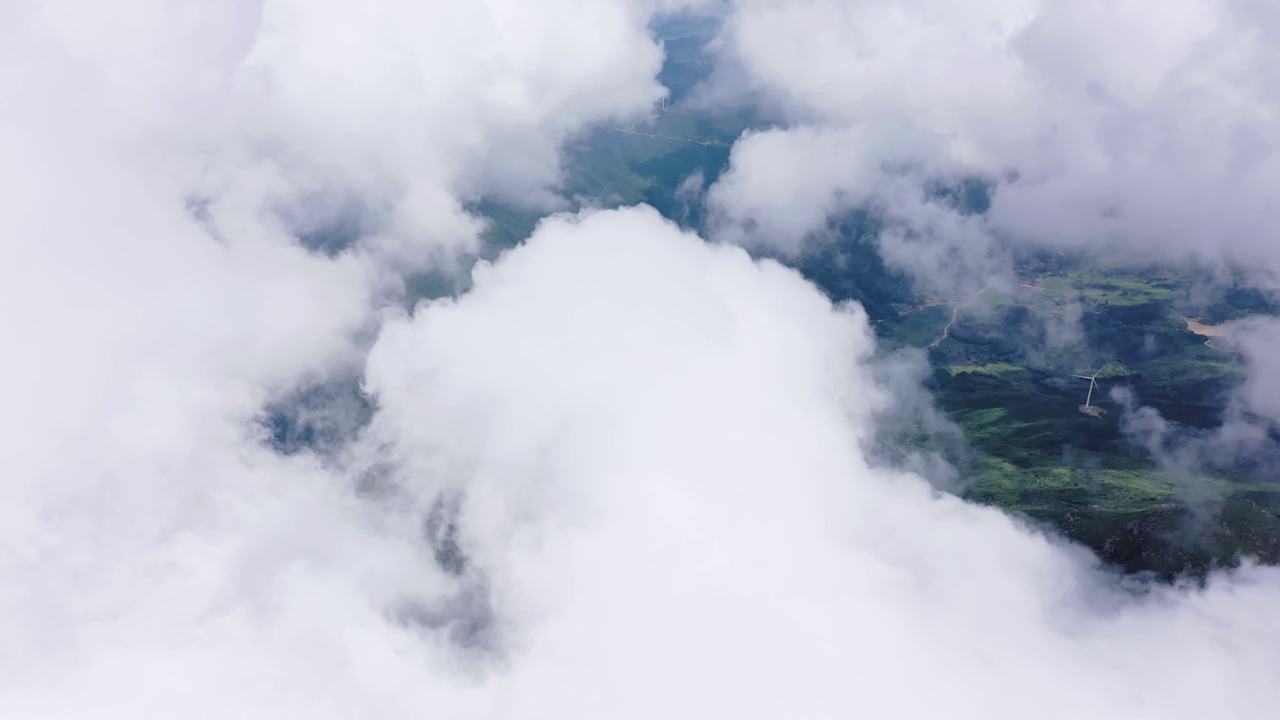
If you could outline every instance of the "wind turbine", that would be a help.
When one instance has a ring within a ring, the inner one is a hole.
[[[1075,375],[1071,377],[1090,380],[1090,385],[1085,404],[1079,407],[1080,412],[1099,418],[1102,412],[1101,408],[1098,408],[1091,405],[1092,392],[1098,387],[1096,381],[1097,376],[1107,368],[1110,362],[1101,368],[1091,376]]]

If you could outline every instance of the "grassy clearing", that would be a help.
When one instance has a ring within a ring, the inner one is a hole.
[[[965,373],[974,373],[995,376],[997,377],[1011,373],[1028,372],[1025,368],[1017,365],[996,362],[982,365],[952,365],[947,367],[948,372],[953,376]]]
[[[1176,275],[1165,273],[1132,274],[1097,270],[1071,269],[1059,275],[1051,275],[1043,279],[1042,288],[1045,295],[1055,299],[1084,301],[1087,305],[1139,305],[1154,302],[1167,302],[1173,300],[1184,283],[1184,279]]]
[[[1153,470],[1112,468],[1077,468],[1060,465],[1021,467],[997,458],[989,457],[982,460],[968,494],[975,499],[1039,516],[1045,516],[1072,510],[1087,510],[1098,513],[1123,514],[1145,511],[1165,505],[1174,506],[1175,483]]]
[[[1236,564],[1245,554],[1270,563],[1280,563],[1280,488],[1269,484],[1245,485],[1207,476],[1176,477],[1147,468],[1040,466],[1025,468],[990,456],[980,462],[965,495],[974,501],[995,505],[1057,528],[1068,536],[1093,548],[1103,559],[1131,571],[1150,571],[1166,577]]]

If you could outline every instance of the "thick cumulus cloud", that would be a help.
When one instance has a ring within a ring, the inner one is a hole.
[[[872,335],[858,307],[837,308],[794,273],[726,246],[708,246],[644,209],[547,220],[528,244],[478,272],[468,296],[422,307],[415,316],[389,325],[370,359],[368,382],[385,402],[374,436],[398,461],[406,492],[426,498],[446,488],[462,493],[460,544],[486,583],[505,631],[508,712],[575,716],[823,717],[847,713],[891,717],[1263,716],[1274,699],[1265,671],[1279,662],[1265,608],[1280,579],[1271,569],[1215,578],[1205,591],[1151,590],[1145,596],[1127,593],[1085,553],[1029,532],[999,513],[932,492],[923,479],[869,468],[861,448],[885,399],[872,378]]]
[[[504,631],[509,712],[579,716],[826,716],[847,712],[911,718],[942,712],[955,717],[1264,715],[1272,700],[1265,669],[1277,666],[1264,605],[1277,588],[1275,571],[1248,570],[1233,579],[1215,577],[1207,591],[1127,594],[1084,553],[1024,530],[999,513],[936,494],[920,478],[871,469],[861,448],[883,401],[869,367],[873,338],[858,308],[836,308],[794,273],[678,232],[651,211],[633,210],[546,221],[528,245],[477,271],[472,292],[457,301],[439,301],[388,327],[370,359],[368,382],[384,403],[373,434],[385,457],[396,457],[404,491],[424,500],[445,489],[462,493],[459,543],[486,584]]]
[[[181,5],[157,1],[101,7],[61,1],[0,7],[0,88],[0,187],[7,201],[0,297],[7,391],[0,428],[0,716],[25,718],[654,717],[823,717],[838,714],[981,717],[1268,717],[1277,703],[1280,638],[1270,613],[1280,587],[1276,572],[1248,567],[1198,590],[1121,586],[1088,553],[1026,530],[999,513],[935,493],[922,478],[871,466],[863,452],[890,400],[874,370],[872,336],[858,307],[835,307],[794,273],[728,246],[711,246],[640,209],[549,219],[525,246],[476,271],[469,294],[402,312],[374,313],[384,271],[469,244],[476,222],[460,210],[470,194],[546,187],[555,175],[548,148],[575,127],[641,106],[662,91],[637,70],[629,92],[602,86],[601,68],[649,67],[658,54],[643,28],[653,3],[437,4],[432,15],[386,3],[343,17],[328,5],[306,13],[290,3]],[[380,408],[363,436],[331,461],[270,451],[254,421],[265,400],[312,377],[364,364],[361,336],[382,325],[363,375]],[[332,192],[386,214],[349,249],[319,254],[301,242],[295,216]],[[410,23],[421,30],[446,48],[416,46]]]
[[[931,0],[880,2],[745,0],[736,4],[720,40],[723,56],[759,98],[787,120],[786,128],[746,137],[735,150],[732,170],[710,194],[726,233],[759,232],[757,240],[794,247],[832,215],[871,203],[910,228],[905,238],[923,252],[897,255],[897,263],[944,287],[947,279],[912,258],[951,251],[970,258],[973,272],[990,271],[986,258],[1008,241],[1094,250],[1113,259],[1245,263],[1270,276],[1280,264],[1271,233],[1277,219],[1274,198],[1280,155],[1269,138],[1276,136],[1277,16],[1270,4],[1243,1],[1185,0],[1164,4],[1158,14],[1142,3],[995,0],[961,5]],[[933,203],[927,182],[967,175],[984,178],[994,186],[992,208],[979,223]],[[816,173],[760,173],[770,154],[782,152]],[[887,256],[903,246],[903,238],[889,237]],[[797,203],[769,202],[768,197],[804,197]]]
[[[463,210],[467,203],[489,196],[546,206],[557,202],[552,191],[559,179],[558,148],[565,137],[596,122],[633,115],[654,105],[665,91],[655,80],[663,52],[645,28],[655,12],[696,2],[548,0],[534,5],[520,2],[410,3],[388,0],[360,4],[271,0],[187,4],[148,0],[108,8],[70,0],[9,4],[6,35],[14,85],[49,106],[59,106],[67,133],[109,124],[117,142],[132,142],[131,157],[146,149],[159,158],[214,232],[230,239],[254,231],[266,215],[303,239],[346,228],[339,246],[360,240],[401,270],[473,248],[481,222]]]
[[[654,79],[663,53],[645,28],[652,14],[677,3],[555,0],[531,9],[526,3],[293,3],[286,0],[188,3],[147,0],[106,5],[56,0],[7,3],[0,10],[0,87],[8,101],[0,112],[11,253],[4,290],[11,309],[12,376],[37,375],[30,392],[47,381],[51,408],[66,400],[88,406],[135,397],[132,379],[155,384],[150,394],[182,415],[180,396],[248,412],[266,394],[287,390],[305,376],[320,378],[360,366],[360,348],[376,321],[369,313],[407,272],[473,248],[482,222],[462,209],[467,202],[489,193],[545,194],[557,181],[556,145],[567,135],[591,123],[643,110],[665,92]],[[168,397],[156,376],[186,377],[184,392]],[[15,403],[12,418],[49,414]],[[343,230],[332,244],[315,241],[336,226]],[[225,393],[224,382],[242,383],[243,393]]]
[[[178,420],[200,426],[156,428],[157,409],[140,407],[86,433],[49,438],[63,450],[46,466],[22,466],[33,481],[21,503],[6,503],[5,647],[11,648],[0,697],[7,714],[23,717],[399,717],[431,711],[453,717],[653,717],[821,717],[849,713],[910,717],[941,713],[956,717],[1265,717],[1280,698],[1271,679],[1280,662],[1270,608],[1280,583],[1274,570],[1247,569],[1197,590],[1123,588],[1087,554],[1022,528],[998,512],[935,493],[921,478],[869,468],[861,447],[885,398],[871,376],[872,336],[860,309],[835,307],[797,274],[728,246],[710,246],[641,209],[548,220],[525,246],[476,271],[471,292],[389,320],[368,362],[367,382],[382,404],[356,463],[384,465],[382,487],[373,502],[353,497],[342,474],[237,444],[219,411],[187,404]],[[436,564],[419,536],[420,517],[443,491],[457,498],[455,542],[466,566]],[[488,640],[476,648],[439,617],[450,613],[488,624]]]
[[[473,195],[545,188],[557,179],[552,147],[569,131],[644,107],[663,92],[653,78],[662,54],[644,27],[661,3],[544,3],[534,15],[522,3],[448,4],[367,5],[345,25],[335,5],[300,14],[297,4],[270,2],[171,3],[160,0],[105,4],[59,1],[4,3],[0,17],[0,188],[5,196],[5,259],[0,275],[8,395],[3,413],[1,562],[5,685],[0,714],[27,717],[231,715],[218,697],[203,695],[213,673],[241,672],[260,687],[226,701],[241,709],[256,694],[268,716],[271,667],[253,664],[204,666],[197,648],[211,631],[223,649],[239,644],[238,633],[261,645],[255,614],[289,601],[290,585],[327,595],[334,609],[387,577],[414,577],[390,533],[364,534],[346,483],[305,458],[284,461],[260,447],[253,422],[265,398],[362,362],[360,349],[386,276],[442,247],[445,254],[471,245],[479,223],[457,209]],[[321,209],[347,194],[384,215],[353,252],[311,253],[294,218],[318,197]],[[276,633],[279,643],[305,642],[305,625],[324,615],[318,610],[293,633]],[[371,32],[389,38],[380,55],[369,54]],[[59,688],[56,667],[78,677],[74,688]],[[314,564],[322,569],[297,584],[290,572]],[[425,39],[420,49],[411,42],[414,24]],[[346,577],[321,589],[313,579]],[[367,46],[345,56],[343,42]]]
[[[1197,591],[1127,592],[1082,552],[1024,530],[998,512],[933,493],[922,479],[869,469],[860,449],[881,398],[867,366],[873,340],[857,308],[835,308],[793,272],[680,232],[647,210],[630,210],[548,221],[524,247],[477,271],[472,291],[388,323],[369,361],[368,384],[384,404],[367,439],[388,471],[385,511],[340,502],[326,474],[268,459],[236,483],[267,483],[273,491],[249,507],[195,507],[163,551],[99,558],[90,577],[139,568],[57,619],[71,657],[34,664],[6,694],[22,716],[71,715],[106,703],[131,717],[168,715],[196,700],[210,716],[401,716],[431,710],[452,716],[688,717],[821,717],[852,712],[880,716],[1049,717],[1263,717],[1278,698],[1270,678],[1280,659],[1268,607],[1280,585],[1274,571],[1247,570]],[[436,569],[425,552],[413,557],[413,520],[443,489],[459,495],[456,542],[468,561],[458,580]],[[467,585],[485,596],[494,639],[482,653],[454,646],[438,622],[404,622],[403,602],[445,611]],[[45,661],[54,628],[26,629],[46,644],[26,646]]]
[[[267,171],[284,179],[294,195],[280,200],[331,199],[335,192],[351,193],[375,219],[379,243],[401,263],[420,260],[423,243],[471,249],[477,223],[459,204],[487,195],[548,206],[556,201],[546,189],[558,180],[558,146],[567,135],[593,122],[635,114],[655,104],[664,91],[655,80],[663,52],[644,29],[659,3],[554,1],[540,2],[410,3],[384,0],[352,6],[348,3],[273,2],[265,5],[259,37],[236,79],[235,98],[245,109],[233,120],[255,150],[264,145],[272,150]],[[235,156],[230,167],[239,171],[245,160]],[[300,212],[314,217],[316,208],[305,204]]]

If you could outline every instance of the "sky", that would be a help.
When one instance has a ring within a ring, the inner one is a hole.
[[[780,717],[1270,717],[1278,701],[1280,572],[1250,565],[1212,575],[1205,587],[1150,585],[1113,574],[1083,547],[937,490],[925,476],[869,458],[866,447],[898,398],[861,307],[834,304],[796,272],[747,252],[765,242],[794,253],[830,218],[873,196],[899,216],[883,253],[923,279],[960,257],[982,283],[998,281],[1015,242],[1099,251],[1102,236],[1135,256],[1249,264],[1262,284],[1274,266],[1268,226],[1275,14],[1263,3],[1178,1],[1158,18],[1136,3],[985,2],[962,11],[948,2],[683,3],[636,0],[315,3],[42,0],[0,6],[0,176],[8,257],[0,266],[6,397],[0,420],[0,716],[29,718]],[[580,130],[646,115],[661,99],[662,48],[646,28],[656,14],[693,7],[725,14],[719,73],[785,121],[736,143],[730,169],[706,196],[718,219],[704,239],[641,207],[561,213],[559,150]],[[277,453],[262,426],[266,406],[300,388],[354,374],[375,407],[370,423],[332,453]],[[467,209],[488,196],[552,212],[520,247],[469,268],[486,222]],[[920,197],[927,176],[977,173],[1000,182],[988,217],[961,217]],[[466,293],[405,307],[405,280],[424,269],[471,273]],[[358,208],[359,225],[331,246],[310,241],[337,208]],[[1263,413],[1275,412],[1273,374],[1256,361],[1245,391]],[[1257,321],[1240,334],[1247,354],[1269,360],[1276,328]]]

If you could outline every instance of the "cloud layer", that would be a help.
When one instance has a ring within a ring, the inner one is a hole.
[[[866,203],[884,207],[922,238],[938,236],[926,257],[948,249],[966,255],[974,272],[984,272],[982,247],[1000,240],[1093,251],[1118,259],[1246,263],[1272,276],[1278,264],[1270,229],[1276,225],[1274,193],[1280,157],[1269,137],[1276,135],[1276,14],[1265,2],[1180,0],[1155,13],[1142,3],[1063,2],[1052,0],[991,0],[962,7],[940,1],[878,2],[746,0],[736,4],[721,40],[721,53],[760,98],[786,120],[786,128],[747,138],[735,149],[734,168],[711,194],[728,232],[760,226],[760,240],[791,247],[833,215]],[[980,227],[926,203],[925,180],[976,175],[996,184],[992,208]],[[766,155],[781,152],[811,172],[767,173],[752,168],[774,166]],[[898,262],[943,286],[946,280],[902,255]],[[770,203],[768,197],[803,197],[800,203]]]
[[[182,6],[157,0],[106,8],[65,1],[0,8],[0,86],[13,101],[0,110],[0,187],[6,198],[6,261],[0,265],[6,399],[0,420],[0,715],[27,718],[324,717],[825,717],[834,715],[996,717],[1266,717],[1279,700],[1280,632],[1269,619],[1280,585],[1276,571],[1247,567],[1197,590],[1129,585],[1101,571],[1090,554],[932,489],[921,477],[872,466],[864,452],[892,398],[874,374],[874,338],[859,307],[836,307],[793,271],[681,231],[644,208],[549,218],[525,245],[476,270],[468,294],[401,311],[382,302],[396,275],[471,247],[480,222],[460,209],[478,195],[525,193],[549,203],[559,143],[577,128],[643,109],[657,99],[660,51],[644,27],[662,3],[585,2],[322,5],[278,2]],[[365,432],[332,458],[273,452],[257,420],[271,397],[358,367],[378,408]],[[339,198],[373,217],[338,248],[308,247],[304,225]]]
[[[431,494],[449,485],[464,492],[462,544],[486,579],[500,617],[508,618],[515,707],[578,716],[825,716],[842,713],[913,717],[944,712],[955,717],[1253,715],[1272,701],[1260,668],[1276,666],[1264,609],[1280,578],[1272,571],[1247,570],[1202,592],[1156,590],[1130,596],[1085,553],[1027,531],[999,513],[933,493],[921,478],[869,468],[861,449],[882,398],[867,364],[874,341],[858,308],[834,308],[795,273],[678,232],[650,211],[628,210],[546,222],[527,245],[477,273],[473,291],[456,302],[440,302],[387,329],[370,361],[369,383],[384,398],[383,439],[395,445],[410,492]]]
[[[546,221],[526,246],[477,271],[473,290],[388,323],[370,358],[367,383],[383,404],[366,441],[387,470],[382,491],[361,502],[346,489],[343,475],[235,442],[213,417],[173,442],[111,450],[86,440],[72,456],[96,464],[48,468],[24,505],[34,510],[18,536],[27,562],[7,562],[7,609],[6,646],[22,648],[23,664],[7,671],[6,702],[21,717],[154,716],[195,711],[213,717],[400,717],[427,707],[452,716],[705,716],[818,717],[847,712],[909,717],[942,711],[957,717],[1060,716],[1261,717],[1277,698],[1268,678],[1280,659],[1268,609],[1280,585],[1275,571],[1247,569],[1202,591],[1151,589],[1136,596],[1096,569],[1089,554],[1022,528],[998,512],[934,493],[921,478],[869,468],[860,448],[882,398],[866,364],[874,342],[860,310],[835,308],[794,272],[680,232],[646,209]],[[457,543],[468,560],[460,578],[437,566],[417,529],[441,490],[460,494]],[[459,647],[453,628],[422,620],[431,609],[493,624],[490,651]]]

